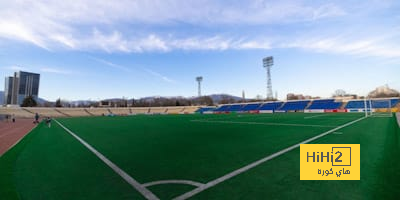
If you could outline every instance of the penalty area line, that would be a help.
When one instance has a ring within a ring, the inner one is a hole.
[[[344,128],[353,124],[366,118],[367,117],[362,117],[358,119],[347,123],[330,130],[313,137],[310,138],[299,143],[282,150],[252,163],[236,170],[229,173],[223,176],[209,182],[199,187],[181,195],[173,199],[176,200],[184,200],[189,198],[205,190],[214,186],[231,178],[247,171],[259,165],[288,152],[299,147],[301,143],[302,144],[305,144],[313,141],[325,136],[338,130]]]
[[[316,115],[305,117],[304,118],[304,119],[308,119],[322,117],[330,116],[330,114],[318,114],[320,115]]]
[[[289,126],[308,127],[315,127],[330,128],[334,128],[335,126],[322,125],[308,124],[300,124],[282,123],[263,122],[253,122],[235,121],[215,121],[197,120],[191,120],[191,122],[197,122],[212,123],[216,123],[235,124],[241,124],[256,125],[260,125],[279,126]]]
[[[150,200],[157,200],[160,199],[154,195],[151,191],[146,188],[141,184],[130,176],[124,171],[106,157],[89,144],[63,125],[59,122],[57,120],[53,120],[71,135],[87,148],[89,150],[93,153],[108,166],[121,177],[139,192],[146,198]]]

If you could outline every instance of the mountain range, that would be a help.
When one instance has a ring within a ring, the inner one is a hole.
[[[235,101],[239,101],[243,98],[227,94],[211,94],[213,95],[208,95],[213,101],[214,103],[218,103],[225,99],[234,99]],[[186,98],[181,96],[168,97],[156,96],[152,96],[148,97],[144,97],[137,100],[152,101],[156,99],[162,98],[169,99],[194,99],[198,97],[190,97]],[[68,103],[79,105],[80,104],[89,104],[93,102],[94,101],[84,100],[75,100],[77,101],[72,101]],[[39,104],[50,103],[52,102],[42,98],[39,98],[38,101]],[[0,105],[2,105],[4,101],[4,91],[0,91]],[[111,98],[107,99],[104,99],[104,101],[112,101],[116,102],[124,99],[118,98]],[[131,102],[131,99],[127,100]]]
[[[227,94],[214,94],[210,95],[206,95],[208,96],[212,99],[214,103],[218,103],[225,99],[232,99],[236,101],[242,100],[242,98],[240,97],[235,96]],[[197,98],[199,97],[190,97],[174,96],[165,97],[161,96],[148,96],[150,97],[145,97],[138,99],[134,99],[136,100],[140,100],[144,101],[149,102],[153,101],[157,99],[187,99],[192,100]],[[101,101],[110,101],[115,102],[124,100],[121,98],[108,98],[110,99],[105,99]],[[133,99],[128,99],[128,103],[129,102]]]

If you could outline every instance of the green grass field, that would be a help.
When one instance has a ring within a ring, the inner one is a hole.
[[[189,198],[194,199],[398,199],[400,195],[400,131],[395,118],[371,117],[363,119],[338,130],[339,134],[331,133],[309,143],[346,144],[361,144],[361,181],[300,181],[299,147],[242,172],[211,186],[219,178],[277,152],[357,119],[363,118],[362,114],[320,114],[286,113],[277,114],[182,115],[142,115],[123,117],[93,117],[56,119],[63,125],[89,144],[138,182],[140,186],[161,199],[172,199],[198,188],[205,187]],[[132,186],[58,124],[53,122],[51,129],[42,124],[37,127],[20,142],[0,158],[0,199],[144,199],[143,194]],[[180,183],[156,184],[163,180],[174,180]],[[181,184],[181,180],[191,181],[190,184]]]

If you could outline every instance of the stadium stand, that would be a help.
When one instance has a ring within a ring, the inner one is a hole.
[[[222,106],[214,110],[216,112],[225,112],[229,111],[229,109],[231,105],[222,105]]]
[[[202,113],[201,114],[205,112],[209,112],[214,111],[217,109],[214,107],[201,107],[195,110],[197,111],[194,112],[198,113]]]
[[[135,108],[131,108],[132,113],[135,114],[148,114],[149,112],[149,108],[143,107],[133,107]]]
[[[263,104],[259,103],[249,103],[251,104],[246,104],[242,109],[242,111],[252,111],[259,110],[259,107]]]
[[[299,101],[291,101],[287,102],[280,108],[277,110],[291,111],[295,111],[304,110],[310,102],[310,100],[303,100]]]
[[[111,108],[108,110],[112,111],[110,112],[116,115],[127,115],[131,114],[131,110],[129,108],[125,107],[126,108]]]
[[[372,107],[375,108],[390,108],[388,107],[392,108],[397,107],[395,106],[399,103],[399,99],[392,99],[390,100],[390,104],[389,106],[389,101],[384,101],[378,100],[374,101],[374,100],[370,103],[372,103]]]
[[[71,117],[71,116],[67,114],[56,108],[54,110],[59,113],[65,116],[70,117]]]
[[[150,108],[146,107],[116,108],[49,108],[45,107],[41,108],[36,107],[34,108],[7,107],[0,107],[0,115],[14,115],[18,118],[33,118],[36,112],[42,117],[67,117],[90,116],[94,116],[111,115],[109,114],[118,115],[145,114],[160,114],[160,112],[171,114],[191,114],[200,108],[196,106],[189,106],[185,107],[181,106],[179,107],[162,107]]]
[[[42,117],[65,117],[67,116],[63,114],[59,112],[58,112],[53,108],[40,108],[30,107],[25,109],[31,112],[32,113],[37,113]]]
[[[341,107],[342,103],[340,102],[335,102],[335,100],[333,99],[323,99],[319,100],[313,100],[311,105],[307,108],[310,109],[339,109]]]
[[[57,108],[57,110],[58,110],[66,115],[71,117],[86,116],[90,116],[90,114],[86,112],[83,108]]]
[[[190,114],[190,113],[194,113],[200,108],[196,106],[187,106],[189,107],[185,107],[183,111],[183,113]]]
[[[86,110],[94,116],[98,116],[107,115],[111,114],[107,108],[90,108]]]
[[[179,114],[184,112],[184,107],[166,107],[166,113],[169,114]]]
[[[355,108],[360,109],[364,108],[365,106],[364,100],[356,100],[354,101],[349,101],[346,106],[345,108],[347,109],[351,109]],[[369,105],[367,102],[367,107],[369,107]]]
[[[363,109],[365,106],[364,100],[356,100],[352,101],[349,101],[347,104],[345,108],[348,109]],[[376,100],[372,100],[371,102],[373,108],[389,108],[389,101]],[[399,99],[390,99],[391,108],[393,108],[399,103]],[[368,101],[367,104],[367,108],[370,108],[370,104]]]
[[[264,104],[258,109],[261,110],[276,110],[281,107],[282,107],[283,103],[284,102],[269,102]]]
[[[33,120],[34,114],[26,110],[19,108],[14,108],[0,107],[0,113],[6,115],[13,115],[13,113],[16,117],[23,118],[32,118]]]
[[[165,107],[151,107],[150,109],[150,113],[157,114],[165,114],[167,110],[167,108]]]
[[[231,105],[228,109],[227,111],[234,112],[241,111],[242,109],[245,105],[241,104],[233,104],[235,105]]]
[[[218,107],[179,106],[177,107],[141,107],[119,108],[39,108],[35,107],[31,108],[9,107],[0,107],[0,115],[14,115],[19,118],[33,118],[36,112],[43,117],[66,117],[89,116],[99,116],[112,114],[117,115],[146,114],[184,114],[211,112],[237,112],[262,111],[267,110],[274,111],[278,110],[287,111],[300,111],[306,109],[311,109],[332,110],[341,108],[350,109],[364,109],[364,100],[351,100],[347,102],[337,102],[333,99],[326,99],[322,100],[316,100],[312,101],[308,100],[291,101],[285,102],[251,103],[245,104],[236,104],[222,105]],[[372,101],[372,107],[376,109],[377,112],[386,112],[387,108],[389,108],[389,101],[387,100],[377,99]],[[400,102],[399,98],[390,98],[390,106],[393,112],[400,110]],[[367,105],[369,108],[369,103]]]

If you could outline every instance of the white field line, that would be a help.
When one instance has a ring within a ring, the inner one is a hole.
[[[252,163],[236,170],[229,173],[223,176],[209,182],[200,187],[174,198],[174,200],[184,200],[189,198],[205,190],[214,186],[231,178],[249,170],[261,164],[270,160],[286,153],[300,146],[300,144],[305,144],[311,142],[329,134],[343,128],[353,124],[366,118],[364,117],[355,120],[347,123],[330,130],[313,137],[303,141],[299,143],[282,150]]]
[[[320,117],[331,116],[328,114],[318,114],[320,115],[316,115],[305,117],[304,118],[304,119],[308,119]]]
[[[198,182],[187,180],[161,180],[159,181],[155,181],[143,184],[144,187],[148,187],[156,185],[165,184],[183,184],[190,185],[194,186],[199,187],[203,186],[204,184]]]
[[[75,138],[88,149],[107,165],[115,172],[119,175],[127,182],[139,192],[146,198],[150,200],[158,200],[159,198],[154,195],[154,194],[141,184],[130,176],[124,171],[111,161],[90,145],[59,122],[57,120],[53,120]]]
[[[353,117],[339,117],[335,118],[337,117],[333,118],[334,117],[328,119],[332,121],[333,120],[347,120],[356,119]]]
[[[340,132],[334,132],[331,134],[336,134],[340,135],[344,133]]]
[[[197,120],[190,120],[193,122],[197,122],[214,123],[219,123],[236,124],[242,124],[259,125],[264,125],[281,126],[291,126],[308,127],[315,127],[332,128],[336,126],[333,126],[318,125],[308,124],[299,124],[281,123],[277,123],[259,122],[249,122],[231,121],[215,121]]]
[[[197,119],[194,120],[198,120],[208,121],[219,120],[234,119],[241,118],[247,118],[245,119],[252,118],[257,118],[257,119],[259,118],[258,115],[254,114],[242,114],[244,115],[237,114],[239,115],[231,116],[221,116],[204,119],[201,118]]]

